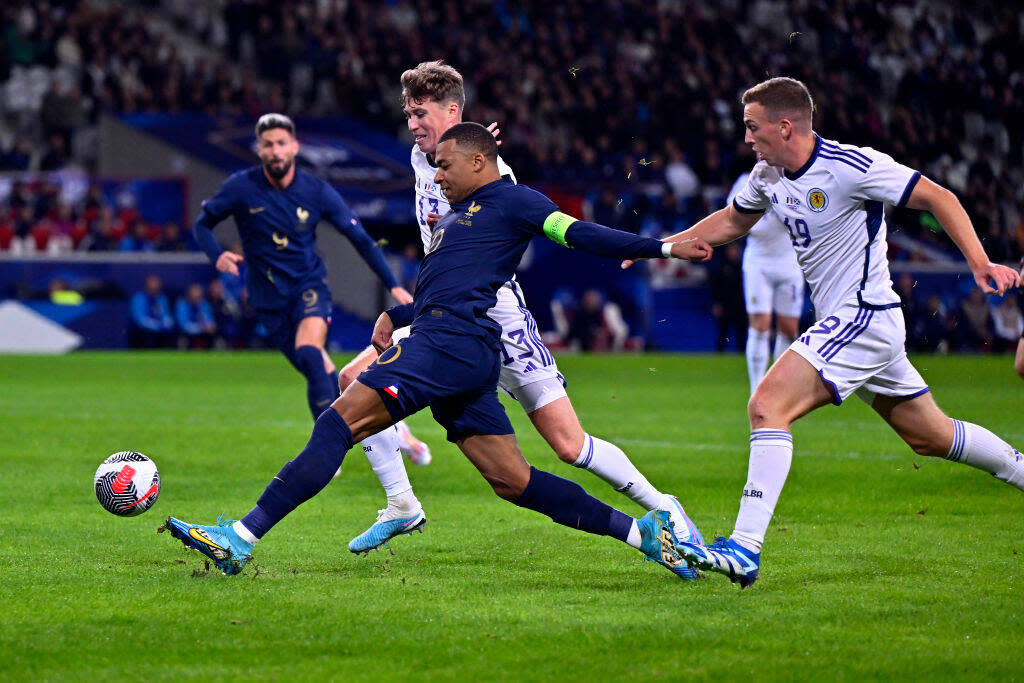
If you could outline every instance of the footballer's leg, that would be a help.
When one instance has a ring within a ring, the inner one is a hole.
[[[804,280],[802,274],[798,270],[787,274],[779,274],[773,288],[772,295],[772,309],[775,315],[776,332],[773,355],[774,359],[778,360],[783,355],[799,334],[799,323],[804,301]]]
[[[492,487],[497,495],[512,503],[544,514],[557,523],[594,534],[611,536],[640,550],[649,560],[658,562],[681,578],[691,580],[697,577],[696,572],[687,566],[675,548],[676,540],[668,515],[663,511],[650,512],[642,520],[637,520],[587,494],[578,484],[530,466],[521,453],[514,434],[477,434],[456,441],[459,447]]]
[[[792,464],[793,442],[789,429],[792,422],[811,411],[832,401],[833,397],[817,370],[797,352],[787,351],[769,370],[757,387],[748,404],[751,431],[747,481],[743,489],[735,527],[730,538],[718,538],[713,545],[705,547],[697,544],[681,543],[679,549],[688,562],[699,568],[723,573],[743,587],[750,586],[758,576],[761,545]]]
[[[799,334],[799,317],[780,314],[776,314],[776,333],[773,356],[776,360],[782,357],[782,356]]]
[[[537,430],[562,461],[577,467],[590,471],[648,511],[663,510],[669,513],[678,539],[703,543],[702,538],[676,497],[658,491],[636,467],[622,450],[615,445],[586,433],[559,379],[551,378],[519,387],[511,392],[522,405]],[[551,396],[558,397],[546,403]]]
[[[997,478],[1024,490],[1024,458],[1018,450],[985,428],[972,423],[949,418],[939,409],[930,392],[913,397],[875,396],[872,406],[913,450],[920,455],[937,457],[963,463],[990,473]]]
[[[401,452],[413,463],[422,466],[430,464],[432,456],[428,445],[414,436],[403,419],[396,424],[397,444]],[[370,346],[361,352],[343,368],[339,375],[338,381],[342,392],[362,372],[366,370],[378,355],[374,347]],[[394,339],[396,344],[399,339],[399,333],[404,329],[407,333],[408,327],[396,331]],[[384,478],[380,482],[387,488]]]
[[[747,363],[751,396],[766,372],[769,364],[769,342],[771,334],[771,313],[758,312],[748,314],[749,322],[748,333],[745,348],[745,352]]]
[[[396,535],[423,528],[426,521],[422,506],[414,492],[402,456],[403,440],[399,430],[403,421],[363,440],[361,444],[371,467],[384,489],[387,499],[386,507],[378,511],[377,518],[366,530],[351,540],[348,546],[351,552],[364,553],[381,546]],[[374,347],[367,347],[343,368],[339,375],[339,384],[344,391],[351,383],[377,359],[378,355]]]
[[[301,319],[297,325],[294,337],[294,364],[307,380],[307,398],[311,412],[315,420],[338,396],[337,381],[333,375],[335,368],[325,350],[328,326],[327,320],[319,316],[308,316]]]
[[[270,529],[301,504],[314,496],[328,484],[352,445],[394,423],[394,419],[384,405],[376,390],[356,382],[337,400],[317,418],[309,441],[297,457],[286,464],[268,485],[253,509],[240,520],[223,522],[215,526],[194,525],[172,518],[167,519],[167,526],[175,537],[211,558],[220,569],[228,574],[240,573],[249,559],[252,548]]]

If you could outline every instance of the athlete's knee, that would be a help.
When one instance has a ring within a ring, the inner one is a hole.
[[[952,424],[951,419],[939,413],[934,419],[929,419],[923,416],[915,423],[913,428],[909,430],[897,430],[900,436],[917,455],[945,458],[948,454],[952,443]]]
[[[749,327],[760,333],[764,333],[769,331],[771,323],[771,314],[756,313],[748,315],[749,321]]]
[[[515,472],[502,470],[496,470],[492,471],[487,471],[482,473],[485,479],[491,486],[496,495],[505,500],[512,501],[520,497],[525,490],[529,481],[528,477],[524,479],[522,476]]]
[[[903,436],[904,440],[915,453],[922,456],[937,457],[943,458],[947,456],[950,444],[946,443],[936,435],[931,434],[927,435],[913,435]]]
[[[768,390],[764,388],[765,383],[763,379],[749,400],[747,408],[751,429],[757,429],[766,426],[774,417],[774,403]]]
[[[315,346],[306,344],[295,347],[294,355],[296,360],[296,365],[302,373],[308,375],[311,373],[319,371],[323,366],[323,358],[321,349]]]
[[[578,460],[585,441],[585,436],[580,436],[574,439],[574,435],[566,434],[562,434],[557,436],[551,444],[554,451],[560,460],[569,464],[573,464]]]
[[[344,391],[350,384],[356,380],[360,373],[357,369],[347,366],[340,370],[338,378],[340,391]]]
[[[1024,378],[1024,354],[1020,354],[1015,360],[1015,370],[1020,377]]]

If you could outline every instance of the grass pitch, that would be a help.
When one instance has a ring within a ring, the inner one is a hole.
[[[303,447],[311,428],[301,378],[278,356],[269,354],[81,353],[59,358],[2,357],[0,365],[0,678],[23,679],[582,679],[721,678],[820,679],[1020,678],[1024,673],[1024,495],[975,469],[913,455],[859,400],[822,410],[796,424],[794,465],[769,535],[759,581],[743,593],[718,574],[688,585],[620,543],[572,531],[499,500],[425,413],[410,423],[434,447],[434,464],[408,470],[429,517],[425,533],[399,539],[365,559],[347,553],[347,541],[371,522],[385,498],[358,447],[348,455],[341,478],[279,525],[257,548],[256,563],[238,578],[205,571],[203,558],[155,529],[168,514],[203,523],[247,512],[271,476]],[[747,468],[746,379],[742,357],[654,356],[560,358],[585,429],[619,444],[658,487],[678,495],[706,537],[730,532]],[[987,426],[1019,446],[1024,443],[1024,384],[1013,375],[1008,358],[916,358],[946,412]],[[91,475],[106,455],[121,449],[140,450],[156,460],[164,486],[155,508],[137,518],[116,518],[97,505]],[[634,515],[641,511],[597,478],[557,462],[516,405],[508,410],[531,463],[580,482],[588,491]]]

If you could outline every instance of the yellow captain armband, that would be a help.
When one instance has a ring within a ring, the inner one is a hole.
[[[579,220],[567,214],[556,211],[547,216],[543,224],[543,230],[546,236],[551,240],[564,246],[568,246],[565,239],[565,234],[567,230],[571,225]]]

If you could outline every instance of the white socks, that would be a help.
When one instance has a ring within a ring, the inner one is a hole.
[[[625,542],[633,548],[640,549],[642,541],[642,536],[635,518],[632,523]]]
[[[988,472],[997,478],[1024,490],[1024,458],[1021,453],[985,428],[974,424],[953,419],[954,437],[947,459],[963,463]]]
[[[769,343],[770,331],[760,332],[749,326],[746,347],[746,355],[751,395],[754,390],[767,371],[769,356]]]
[[[396,428],[391,426],[372,436],[366,438],[361,442],[368,460],[390,500],[391,498],[412,489],[404,464],[400,448],[402,442]]]
[[[788,349],[795,339],[787,336],[777,331],[776,332],[773,355],[773,361],[777,361]]]
[[[577,467],[589,470],[608,483],[617,491],[627,496],[648,510],[658,509],[662,501],[662,496],[637,469],[621,449],[610,443],[585,434],[583,447],[577,459],[572,464]]]
[[[254,536],[242,523],[241,521],[235,521],[231,529],[241,538],[253,546],[260,540]]]
[[[793,446],[792,437],[788,431],[764,428],[752,430],[750,440],[750,453],[747,482],[744,489],[736,522],[731,538],[747,549],[759,553],[776,505],[786,480],[792,459]]]

